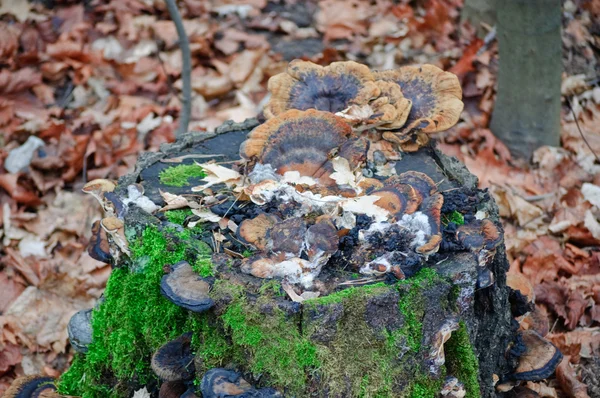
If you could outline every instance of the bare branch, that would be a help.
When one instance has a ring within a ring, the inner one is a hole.
[[[191,55],[188,36],[186,34],[182,19],[176,4],[176,0],[165,0],[166,5],[172,19],[176,27],[179,39],[179,44],[182,54],[182,67],[181,76],[183,84],[182,91],[182,107],[179,120],[179,126],[175,136],[179,137],[187,132],[191,114]]]

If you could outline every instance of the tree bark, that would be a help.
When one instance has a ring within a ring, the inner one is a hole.
[[[468,21],[477,31],[477,35],[482,38],[486,35],[487,32],[482,23],[492,26],[496,24],[496,13],[494,0],[465,0],[463,8],[461,12],[461,22]]]
[[[499,67],[497,96],[490,127],[493,132],[506,144],[515,156],[528,159],[536,148],[545,145],[559,146],[560,130],[560,92],[562,65],[561,58],[561,4],[559,0],[506,0],[499,3],[497,9],[497,24],[500,62]]]

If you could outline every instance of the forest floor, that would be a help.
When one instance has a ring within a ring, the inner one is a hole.
[[[193,54],[193,96],[191,130],[210,130],[229,119],[237,121],[256,116],[265,102],[267,78],[283,71],[288,60],[301,57],[324,65],[337,60],[355,60],[380,70],[413,63],[431,63],[457,74],[463,85],[465,109],[458,125],[437,138],[443,152],[459,158],[480,180],[480,187],[489,189],[501,209],[511,273],[523,273],[535,288],[535,322],[521,325],[543,331],[566,355],[553,380],[528,385],[544,397],[600,397],[600,163],[595,155],[600,153],[600,62],[600,0],[566,0],[563,9],[563,49],[564,57],[562,133],[561,147],[543,147],[534,154],[532,165],[520,166],[487,128],[494,103],[498,61],[496,40],[477,39],[473,28],[460,22],[461,0],[392,1],[388,0],[252,1],[183,0],[179,2]],[[140,152],[157,150],[160,144],[173,141],[179,110],[181,56],[176,33],[162,0],[122,0],[77,2],[68,0],[40,1],[2,0],[0,14],[0,394],[17,375],[41,373],[59,377],[73,357],[65,333],[68,320],[76,310],[91,307],[102,292],[111,268],[89,257],[86,250],[92,222],[100,218],[100,209],[95,200],[80,193],[84,182],[97,178],[115,179],[131,171]]]

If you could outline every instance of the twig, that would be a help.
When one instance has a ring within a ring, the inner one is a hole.
[[[182,70],[181,74],[183,86],[182,91],[183,96],[182,101],[182,108],[180,116],[179,126],[175,136],[180,137],[187,132],[191,114],[191,55],[188,36],[186,34],[182,19],[176,4],[175,0],[165,0],[169,13],[176,27],[179,39],[179,44],[182,54]]]
[[[579,125],[577,117],[571,105],[569,98],[565,96],[565,99],[568,106],[572,114],[577,127],[580,134],[584,142],[590,150],[596,159],[597,162],[600,163],[600,159],[591,146],[584,135]]]

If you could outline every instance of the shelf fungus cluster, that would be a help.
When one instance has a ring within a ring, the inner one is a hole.
[[[457,77],[432,65],[405,66],[395,70],[379,71],[373,72],[365,66],[352,61],[336,62],[324,67],[305,61],[295,60],[290,63],[286,71],[270,79],[268,87],[272,96],[264,111],[265,117],[269,119],[280,117],[289,110],[305,110],[314,109],[338,115],[354,126],[358,125],[378,131],[381,138],[398,144],[403,151],[414,151],[428,142],[428,134],[440,132],[448,129],[457,123],[463,108],[461,87]]]

